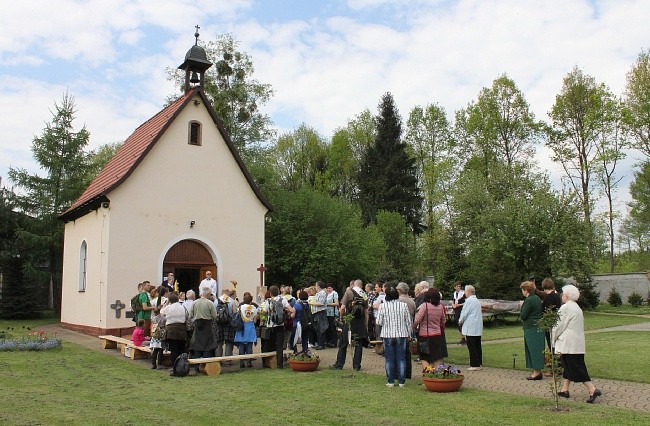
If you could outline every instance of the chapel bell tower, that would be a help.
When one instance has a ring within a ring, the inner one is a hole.
[[[191,90],[192,85],[196,85],[203,86],[204,82],[204,72],[213,65],[207,58],[207,55],[204,49],[198,45],[199,29],[200,28],[197,24],[195,35],[195,44],[186,52],[185,61],[177,68],[185,71],[185,77],[184,92],[187,93]]]

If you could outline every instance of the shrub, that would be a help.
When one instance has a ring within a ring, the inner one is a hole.
[[[609,294],[607,301],[611,306],[621,306],[622,304],[622,299],[620,293],[614,288],[613,287]]]
[[[633,306],[638,307],[640,307],[643,303],[643,298],[639,293],[635,292],[633,292],[628,298],[628,303]]]
[[[596,286],[593,282],[590,281],[582,283],[577,283],[577,287],[580,291],[580,297],[577,302],[583,310],[590,310],[594,309],[598,306],[600,293],[595,291]]]

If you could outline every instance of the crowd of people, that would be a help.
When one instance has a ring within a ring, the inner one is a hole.
[[[138,298],[141,308],[137,314],[138,326],[132,335],[136,345],[148,344],[152,351],[152,368],[162,368],[163,350],[170,350],[172,361],[185,351],[195,358],[232,355],[236,345],[240,354],[252,354],[254,346],[260,342],[262,352],[276,352],[277,368],[284,366],[284,351],[289,348],[295,353],[338,348],[336,360],[331,369],[344,369],[348,347],[353,346],[352,369],[361,370],[363,349],[373,347],[371,342],[382,341],[384,353],[387,387],[404,386],[407,378],[412,378],[412,345],[417,345],[422,370],[440,365],[447,356],[446,327],[451,316],[460,334],[460,343],[468,347],[470,366],[467,371],[482,370],[483,311],[474,286],[456,282],[449,305],[452,312],[448,312],[440,291],[425,281],[416,284],[412,294],[406,282],[395,285],[386,283],[364,284],[362,280],[351,280],[341,299],[332,285],[318,281],[295,292],[291,286],[270,286],[264,294],[257,295],[258,303],[247,291],[239,301],[234,289],[220,288],[208,272],[199,286],[199,298],[191,291],[180,293],[171,285],[152,286],[148,281],[138,284]],[[549,352],[560,354],[563,371],[563,386],[558,395],[568,398],[570,382],[583,382],[589,392],[588,402],[592,403],[603,393],[592,384],[584,362],[585,344],[582,311],[576,302],[580,291],[573,285],[564,286],[561,295],[556,291],[552,280],[545,278],[540,291],[530,279],[519,285],[524,299],[521,307],[526,365],[532,372],[526,380],[543,380],[545,345]],[[547,308],[559,311],[559,321],[552,331],[543,333],[537,323]],[[252,367],[252,361],[240,360],[240,368]],[[172,275],[166,282],[174,283]]]

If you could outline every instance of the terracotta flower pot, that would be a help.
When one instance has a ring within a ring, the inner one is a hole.
[[[465,377],[461,375],[461,376],[457,378],[445,379],[431,378],[423,377],[423,382],[428,391],[435,392],[455,392],[459,390]]]
[[[289,359],[288,362],[290,366],[293,371],[304,372],[309,372],[317,370],[321,359],[310,360],[306,361],[302,361]]]

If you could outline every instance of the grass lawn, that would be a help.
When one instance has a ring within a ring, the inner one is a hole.
[[[44,312],[43,317],[39,319],[27,320],[0,320],[0,333],[8,334],[8,337],[21,337],[29,333],[30,329],[42,325],[56,323],[60,322],[60,318],[51,311]]]
[[[523,338],[523,331],[521,322],[512,316],[506,316],[505,320],[498,319],[493,321],[485,321],[484,326],[483,341],[498,340],[512,338]],[[584,312],[586,330],[592,330],[617,326],[634,324],[644,322],[650,322],[649,318],[634,316],[604,315],[592,312]],[[447,338],[450,343],[459,341],[459,336],[455,324],[448,324]]]
[[[248,370],[226,373],[216,377],[201,376],[181,378],[169,377],[165,372],[149,370],[143,362],[137,363],[65,342],[63,349],[44,352],[3,352],[0,357],[0,394],[4,396],[0,424],[142,424],[153,422],[167,425],[182,424],[243,424],[370,425],[432,424],[438,419],[449,425],[484,424],[488,425],[559,424],[637,425],[650,423],[650,414],[602,406],[571,402],[562,402],[567,411],[553,413],[551,400],[468,389],[449,394],[432,394],[410,381],[406,388],[386,388],[384,376],[322,369],[314,373],[295,373],[290,370]],[[454,411],[448,407],[466,407]]]
[[[607,303],[600,303],[596,309],[595,312],[606,313],[624,314],[635,315],[650,315],[650,305],[646,304],[639,307],[637,307],[627,304],[616,307],[612,306]]]
[[[630,332],[608,332],[588,334],[586,338],[587,353],[585,359],[590,376],[597,382],[597,378],[614,379],[637,382],[650,383],[650,357],[646,355],[650,352],[650,339],[640,338],[648,333],[628,331]],[[523,335],[520,342],[508,342],[483,345],[483,366],[502,368],[513,368],[513,354],[517,354],[516,358],[516,369],[525,370],[525,361]],[[448,362],[454,364],[469,364],[469,356],[466,348],[450,348]],[[625,354],[625,363],[611,363],[616,354]]]

